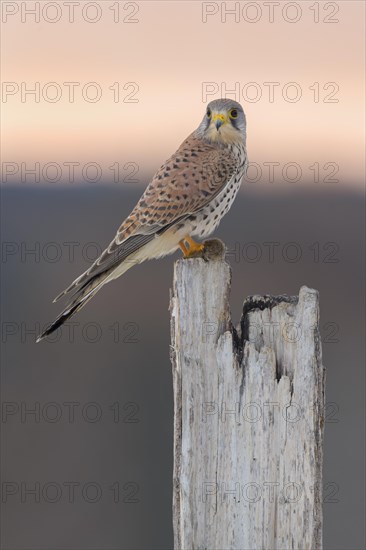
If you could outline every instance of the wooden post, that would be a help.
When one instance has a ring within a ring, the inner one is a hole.
[[[229,297],[231,273],[219,241],[208,241],[204,258],[182,259],[175,263],[174,285],[171,301],[172,356],[174,391],[174,476],[173,513],[175,549],[317,550],[322,548],[322,456],[324,412],[324,369],[322,365],[317,291],[302,286],[298,297],[278,296],[253,296],[245,299],[240,326],[236,330],[232,325],[229,306]]]

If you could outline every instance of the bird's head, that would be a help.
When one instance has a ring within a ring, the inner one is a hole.
[[[224,144],[245,143],[246,137],[246,118],[242,106],[236,101],[229,99],[218,99],[208,103],[204,117],[196,132],[197,135],[209,141]]]

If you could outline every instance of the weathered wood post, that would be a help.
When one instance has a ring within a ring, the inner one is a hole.
[[[302,286],[298,297],[278,296],[253,296],[245,300],[240,327],[236,330],[232,325],[229,306],[229,296],[231,272],[218,241],[209,241],[204,258],[178,260],[175,265],[174,286],[171,301],[172,355],[174,390],[174,480],[173,513],[175,550],[207,549],[274,550],[317,550],[322,548],[322,456],[324,409],[324,369],[322,365],[318,318],[318,292]]]

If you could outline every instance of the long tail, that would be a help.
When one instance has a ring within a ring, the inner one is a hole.
[[[124,273],[137,262],[123,262],[123,264],[117,267],[113,267],[91,277],[80,287],[78,289],[74,294],[71,300],[65,308],[57,318],[40,334],[36,340],[36,344],[55,331],[65,323],[69,319],[85,306],[105,284],[118,277]]]
[[[141,260],[135,258],[137,252],[142,249],[144,245],[154,238],[154,234],[148,235],[131,235],[129,238],[119,243],[117,237],[88,270],[81,275],[64,291],[56,297],[55,301],[62,297],[74,292],[70,301],[64,310],[46,330],[37,338],[36,342],[40,341],[47,336],[50,335],[87,304],[88,301],[101,289],[103,285],[123,274]]]
[[[79,290],[73,300],[71,301],[57,318],[39,335],[36,341],[37,343],[55,331],[74,315],[84,307],[87,303],[102,287],[107,281],[108,283],[109,274],[99,275],[96,279],[91,281],[84,287]]]
[[[155,250],[154,255],[141,254],[142,249],[157,236],[159,236],[171,226],[164,226],[163,230],[154,231],[150,230],[148,234],[139,233],[131,236],[120,242],[118,235],[109,246],[87,271],[81,275],[64,291],[55,298],[54,302],[61,298],[74,292],[71,300],[64,310],[46,330],[37,338],[36,342],[38,342],[55,331],[87,304],[90,299],[101,289],[103,285],[123,274],[137,263],[153,257],[158,257]]]

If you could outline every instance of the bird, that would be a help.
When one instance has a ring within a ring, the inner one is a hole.
[[[246,148],[246,116],[240,103],[227,98],[212,100],[207,106],[202,120],[197,129],[186,138],[177,150],[157,171],[147,186],[145,191],[132,211],[120,226],[113,240],[92,265],[55,298],[54,303],[63,297],[71,296],[64,310],[37,338],[37,343],[52,333],[85,306],[104,285],[119,277],[135,265],[147,260],[160,258],[181,249],[185,258],[189,258],[204,250],[204,244],[193,239],[203,239],[211,235],[233,203],[239,189],[248,164]]]

